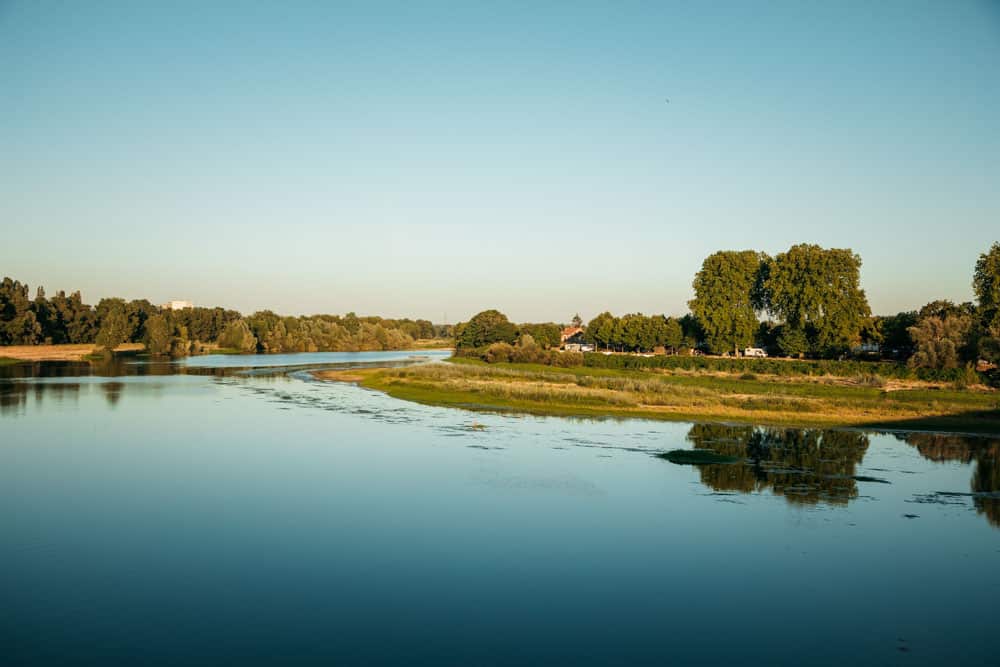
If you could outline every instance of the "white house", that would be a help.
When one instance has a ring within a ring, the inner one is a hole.
[[[177,300],[173,300],[161,305],[161,309],[166,310],[177,310],[190,309],[194,307],[192,302],[188,301]]]

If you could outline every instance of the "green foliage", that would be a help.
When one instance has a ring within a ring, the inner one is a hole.
[[[767,260],[766,256],[754,251],[720,251],[706,258],[693,282],[695,297],[688,305],[704,331],[704,341],[713,352],[735,351],[751,345],[758,327],[757,311],[763,300],[759,290],[762,266]]]
[[[584,355],[577,352],[565,352],[552,348],[547,349],[538,345],[530,335],[523,335],[515,346],[505,342],[494,343],[484,348],[456,348],[456,357],[467,359],[478,359],[492,364],[499,363],[522,363],[564,367],[582,366]]]
[[[585,335],[588,341],[598,348],[610,349],[611,344],[615,337],[615,317],[609,312],[603,312],[591,320],[586,326]]]
[[[456,341],[458,347],[477,348],[489,345],[498,342],[514,343],[518,334],[517,329],[504,314],[494,309],[479,312],[463,327],[461,335]]]
[[[693,314],[688,313],[679,319],[678,323],[681,328],[682,334],[682,340],[681,345],[687,348],[693,349],[698,347],[699,343],[704,340],[705,336],[704,330],[701,324]]]
[[[558,348],[561,343],[561,327],[553,323],[540,323],[538,324],[521,324],[518,328],[521,335],[529,335],[540,345],[545,348]]]
[[[32,303],[28,295],[29,289],[28,285],[5,277],[0,285],[0,344],[7,345],[29,345],[38,343],[42,341],[43,330],[32,308]]]
[[[950,314],[935,314],[921,317],[916,325],[908,329],[915,344],[916,349],[909,361],[910,366],[915,368],[956,369],[968,355],[968,339],[973,323],[970,315],[961,313]],[[927,312],[941,313],[940,309]]]
[[[373,351],[391,349],[406,349],[414,346],[414,338],[399,327],[399,321],[386,320],[376,317],[359,317],[352,312],[342,317],[333,315],[318,315],[298,317],[282,317],[270,311],[259,311],[245,319],[251,334],[257,339],[257,348],[264,353],[332,351]],[[408,320],[402,322],[413,323]]]
[[[683,340],[681,326],[677,320],[660,315],[646,316],[641,313],[627,314],[619,318],[605,311],[590,321],[586,329],[586,339],[599,348],[623,351],[650,352],[658,348],[667,348],[674,349],[680,346]]]
[[[968,302],[957,304],[949,300],[934,300],[925,305],[918,311],[917,316],[918,320],[930,317],[936,317],[940,319],[944,319],[950,316],[960,317],[965,316],[973,317],[975,313],[975,308],[973,304]]]
[[[232,350],[236,350],[244,353],[256,352],[258,341],[251,331],[245,320],[240,319],[229,323],[223,331],[218,340],[218,344],[222,347]]]
[[[907,311],[893,315],[879,318],[882,337],[882,348],[897,358],[907,358],[912,354],[914,346],[913,340],[909,332],[909,328],[915,326],[919,318],[915,311]]]
[[[147,349],[151,354],[158,355],[164,355],[169,354],[171,346],[171,327],[165,315],[157,314],[150,317],[146,322],[144,343]]]
[[[802,357],[808,353],[811,347],[809,339],[804,329],[788,325],[783,325],[778,328],[776,339],[776,344],[778,349],[783,355],[791,357]]]
[[[62,290],[50,299],[46,299],[44,289],[38,288],[35,299],[29,300],[27,286],[6,277],[0,285],[0,345],[51,343],[99,343],[104,347],[129,342],[143,342],[152,353],[178,356],[206,351],[211,343],[225,337],[226,346],[249,352],[259,348],[272,352],[381,350],[412,348],[415,339],[447,336],[452,331],[450,326],[435,326],[429,320],[387,319],[376,317],[359,317],[352,312],[342,317],[334,315],[316,315],[308,317],[281,317],[269,311],[257,312],[243,323],[239,312],[221,308],[193,308],[163,311],[146,300],[102,299],[95,308],[84,304],[79,291],[67,296]]]
[[[979,303],[980,324],[992,337],[1000,337],[1000,242],[994,242],[988,252],[981,254],[974,268],[973,287]]]
[[[754,373],[759,375],[796,376],[834,376],[851,378],[862,375],[875,375],[882,378],[953,382],[960,376],[959,369],[912,368],[903,363],[850,360],[791,360],[764,358],[725,358],[698,356],[661,355],[650,357],[630,355],[607,355],[599,353],[588,353],[584,355],[584,367],[593,368],[623,370],[645,370],[654,369],[738,373]]]
[[[1000,365],[1000,337],[984,336],[978,340],[978,357],[988,362]]]
[[[47,335],[55,343],[79,344],[93,342],[99,326],[96,314],[90,306],[83,303],[81,294],[78,290],[67,297],[63,291],[59,291],[51,300],[53,319],[48,323],[49,331]]]
[[[849,249],[825,249],[816,245],[799,244],[776,256],[769,264],[762,285],[768,310],[790,327],[806,332],[813,353],[829,357],[836,356],[849,350],[860,338],[862,326],[871,313],[865,293],[860,287],[860,257]]]
[[[103,310],[101,316],[101,327],[95,340],[96,344],[107,352],[111,352],[120,345],[129,341],[134,329],[134,325],[129,318],[124,301],[120,299],[104,299],[101,303]]]

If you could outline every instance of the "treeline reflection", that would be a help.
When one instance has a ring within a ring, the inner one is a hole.
[[[804,504],[828,503],[843,504],[858,496],[855,468],[861,461],[869,445],[868,435],[859,432],[805,429],[771,428],[709,424],[694,424],[687,437],[697,448],[710,449],[725,455],[746,460],[743,464],[712,464],[699,466],[701,481],[715,491],[757,492],[768,489],[787,498],[789,502]]]
[[[971,492],[976,510],[985,516],[992,525],[1000,527],[1000,438],[980,438],[949,434],[921,433],[897,434],[896,437],[915,447],[924,458],[936,462],[959,462],[974,466],[970,482]]]
[[[751,493],[769,490],[786,498],[788,502],[806,505],[824,503],[844,505],[859,496],[859,483],[879,483],[882,479],[858,474],[857,469],[869,447],[869,434],[855,431],[781,428],[708,424],[694,424],[686,437],[698,449],[708,449],[743,461],[735,464],[713,463],[698,465],[701,482],[715,491]],[[977,512],[983,514],[992,525],[1000,527],[1000,439],[949,434],[907,433],[894,436],[916,448],[923,458],[936,462],[958,462],[973,466],[969,491],[939,491],[928,496],[954,501],[956,497],[970,496]]]

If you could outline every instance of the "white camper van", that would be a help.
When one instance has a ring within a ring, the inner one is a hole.
[[[759,348],[746,348],[742,354],[746,357],[754,357],[763,358],[767,357],[767,353],[763,349]]]

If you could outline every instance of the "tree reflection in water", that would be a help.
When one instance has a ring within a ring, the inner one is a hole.
[[[868,436],[863,433],[846,431],[695,424],[687,435],[696,448],[711,449],[723,454],[744,459],[744,464],[712,464],[699,466],[701,481],[716,491],[754,492],[770,488],[775,493],[785,496],[789,502],[804,504],[829,503],[844,504],[858,495],[855,468],[861,461],[869,445]]]
[[[924,458],[936,462],[960,462],[966,464],[976,464],[970,482],[973,502],[977,511],[985,516],[992,525],[1000,527],[1000,439],[971,437],[949,434],[921,433],[897,434],[896,437],[915,447]]]

